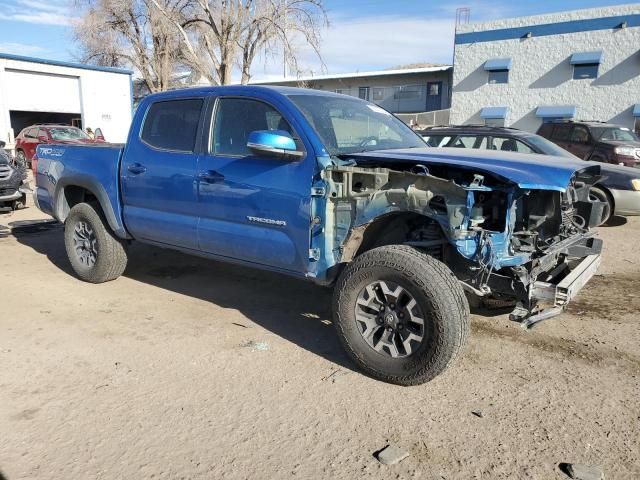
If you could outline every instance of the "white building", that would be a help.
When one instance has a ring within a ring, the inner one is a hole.
[[[24,127],[37,123],[58,123],[71,124],[84,128],[101,128],[106,140],[112,142],[125,142],[132,115],[132,105],[131,72],[126,70],[46,60],[0,53],[0,139],[11,146],[15,137]]]
[[[543,120],[569,118],[614,122],[631,128],[640,126],[640,4],[572,11],[472,24],[458,25],[456,29],[451,120],[452,124],[487,123],[501,124],[535,132]]]

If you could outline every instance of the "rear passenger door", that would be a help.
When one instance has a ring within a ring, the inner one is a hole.
[[[181,98],[154,102],[149,105],[138,138],[128,143],[121,163],[121,178],[125,226],[136,239],[189,249],[197,250],[197,198],[195,178],[197,159],[196,147],[201,128],[201,116],[204,109],[204,98]]]
[[[304,272],[308,270],[311,226],[310,209],[312,179],[315,169],[315,157],[309,145],[305,145],[284,110],[290,107],[258,98],[233,96],[217,98],[214,104],[207,151],[202,154],[198,162],[198,182],[199,218],[198,235],[200,249],[208,253],[294,272]],[[247,147],[248,135],[255,130],[281,130],[293,137],[306,155],[295,161],[254,156]]]

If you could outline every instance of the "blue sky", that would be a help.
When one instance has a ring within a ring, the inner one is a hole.
[[[458,3],[427,0],[324,0],[329,14],[330,27],[323,35],[322,55],[328,72],[333,73],[381,69],[401,64],[420,62],[450,63],[452,55],[455,8],[465,6],[471,8],[471,22],[576,9],[630,3],[612,0],[543,0],[518,2],[511,0],[474,0]],[[75,48],[73,42],[71,25],[77,12],[72,9],[73,0],[0,0],[0,52],[11,53],[57,60],[74,60]],[[278,76],[282,70],[276,58],[259,61],[254,68],[254,78],[266,78]],[[310,73],[320,73],[324,68],[310,52],[302,51],[302,57],[305,68]]]

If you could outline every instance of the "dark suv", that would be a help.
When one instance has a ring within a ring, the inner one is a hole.
[[[560,121],[556,122],[543,123],[537,133],[582,159],[615,164],[621,164],[631,167],[640,167],[640,139],[630,129],[613,124],[597,122]]]

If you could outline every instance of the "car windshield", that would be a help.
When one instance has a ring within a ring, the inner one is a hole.
[[[291,95],[290,98],[301,111],[319,136],[330,155],[340,155],[378,150],[405,148],[423,148],[428,147],[422,138],[396,117],[376,105],[355,98],[320,95]]]
[[[533,135],[525,137],[526,141],[533,146],[540,150],[541,153],[548,155],[561,156],[563,157],[575,159],[576,157],[568,151],[562,148],[550,141],[538,135]]]
[[[625,128],[601,128],[597,127],[592,129],[595,135],[599,140],[608,141],[640,141],[636,135],[630,130]]]
[[[89,139],[88,135],[78,128],[74,127],[57,127],[53,128],[49,128],[48,130],[53,140],[64,141],[83,139]]]

